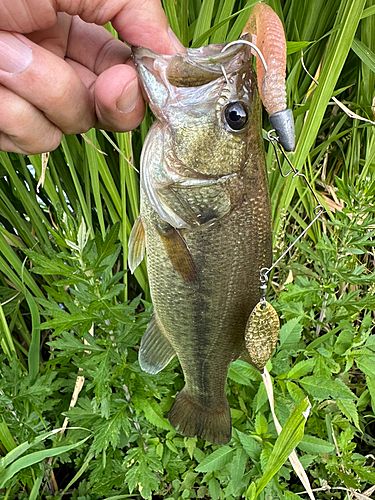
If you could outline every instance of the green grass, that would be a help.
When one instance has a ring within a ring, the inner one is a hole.
[[[375,442],[370,430],[375,418],[375,342],[371,330],[375,305],[372,242],[374,236],[375,166],[375,133],[371,123],[351,118],[332,100],[333,96],[366,120],[374,120],[375,0],[316,0],[312,2],[269,0],[270,4],[283,20],[288,38],[288,101],[294,112],[297,136],[297,150],[288,157],[308,179],[326,211],[271,275],[270,297],[282,319],[280,342],[268,366],[274,386],[276,413],[286,430],[277,437],[261,375],[243,360],[233,363],[229,371],[228,392],[233,418],[233,440],[223,448],[179,436],[164,417],[183,381],[177,362],[155,378],[141,372],[137,363],[137,347],[151,312],[146,266],[142,264],[133,277],[127,271],[127,241],[139,208],[139,156],[151,118],[149,113],[139,129],[131,133],[113,134],[92,130],[82,136],[66,136],[60,148],[50,155],[44,186],[36,194],[36,186],[42,170],[42,157],[0,153],[0,496],[5,499],[42,498],[209,498],[290,499],[307,498],[286,457],[294,445],[318,499],[370,498],[375,476],[372,468]],[[164,6],[174,30],[186,46],[238,39],[254,1],[224,0],[164,0]],[[265,141],[272,204],[275,260],[313,218],[316,201],[300,178],[283,178],[277,169],[272,146]],[[308,420],[302,422],[300,409],[308,395],[312,408]],[[71,403],[78,376],[85,377],[77,402]],[[53,432],[62,426],[66,415],[70,420],[65,433]],[[304,67],[318,82],[317,86],[306,72]],[[265,116],[264,130],[270,129]]]

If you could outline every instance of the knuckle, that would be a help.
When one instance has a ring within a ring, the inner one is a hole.
[[[52,151],[56,149],[60,144],[62,137],[62,132],[55,127],[50,127],[46,134],[34,136],[25,137],[16,141],[20,148],[29,154],[37,154]]]
[[[70,123],[65,125],[62,129],[65,134],[78,134],[86,132],[90,129],[95,125],[95,120],[94,113],[88,112],[90,113],[84,113],[78,119],[74,120]]]
[[[43,111],[47,117],[67,134],[72,134],[84,132],[90,129],[95,122],[93,101],[88,90],[79,79],[72,68],[69,69],[59,76],[58,80],[50,90],[48,96],[43,104]]]
[[[51,109],[58,109],[64,110],[67,105],[67,101],[74,92],[74,85],[71,83],[74,82],[74,72],[70,67],[66,67],[49,87],[43,99],[46,113]]]
[[[59,129],[54,127],[53,129],[48,140],[48,147],[46,151],[52,151],[58,148],[61,142],[62,138],[62,133]]]

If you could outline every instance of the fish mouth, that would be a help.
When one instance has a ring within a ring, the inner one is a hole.
[[[165,83],[177,87],[195,87],[203,85],[224,76],[223,67],[226,74],[228,74],[239,69],[246,60],[250,60],[250,53],[245,46],[233,46],[223,51],[227,44],[212,44],[204,47],[191,49],[186,49],[185,53],[181,53],[173,55],[163,55],[157,54],[150,50],[142,47],[132,47],[133,60],[140,71],[147,71],[159,76],[164,76]],[[240,53],[243,57],[238,57]]]
[[[227,44],[212,44],[201,48],[186,49],[185,53],[170,55],[157,54],[149,49],[141,47],[132,47],[132,53],[133,59],[138,72],[145,96],[154,115],[163,123],[177,109],[189,109],[189,114],[201,113],[204,108],[208,110],[217,99],[223,85],[236,73],[243,73],[245,68],[251,68],[251,55],[247,47],[241,46],[233,46],[223,51]],[[230,87],[235,89],[234,79]]]

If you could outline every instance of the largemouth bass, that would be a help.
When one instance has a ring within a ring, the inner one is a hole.
[[[223,45],[212,45],[198,49],[188,49],[185,54],[170,56],[157,55],[146,49],[134,49],[134,58],[146,94],[156,119],[145,141],[141,159],[141,202],[140,217],[133,229],[129,243],[129,263],[132,270],[140,263],[146,247],[147,264],[154,314],[141,342],[139,360],[141,368],[151,374],[159,373],[177,354],[185,379],[185,387],[177,396],[169,415],[170,422],[184,435],[201,437],[214,443],[227,443],[231,436],[231,418],[225,388],[228,367],[245,349],[244,340],[246,324],[251,312],[260,299],[259,282],[260,269],[271,266],[271,227],[270,206],[261,125],[261,108],[249,46],[234,46],[223,52]]]

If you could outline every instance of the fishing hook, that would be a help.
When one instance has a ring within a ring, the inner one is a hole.
[[[241,44],[249,46],[253,49],[258,56],[261,61],[266,72],[267,72],[268,69],[267,64],[263,55],[263,54],[259,48],[253,43],[247,40],[236,40],[225,45],[221,51],[222,52],[226,51],[229,47],[239,44]]]
[[[225,69],[223,65],[221,63],[220,67],[224,77],[226,81],[227,85],[230,85],[230,83]]]

